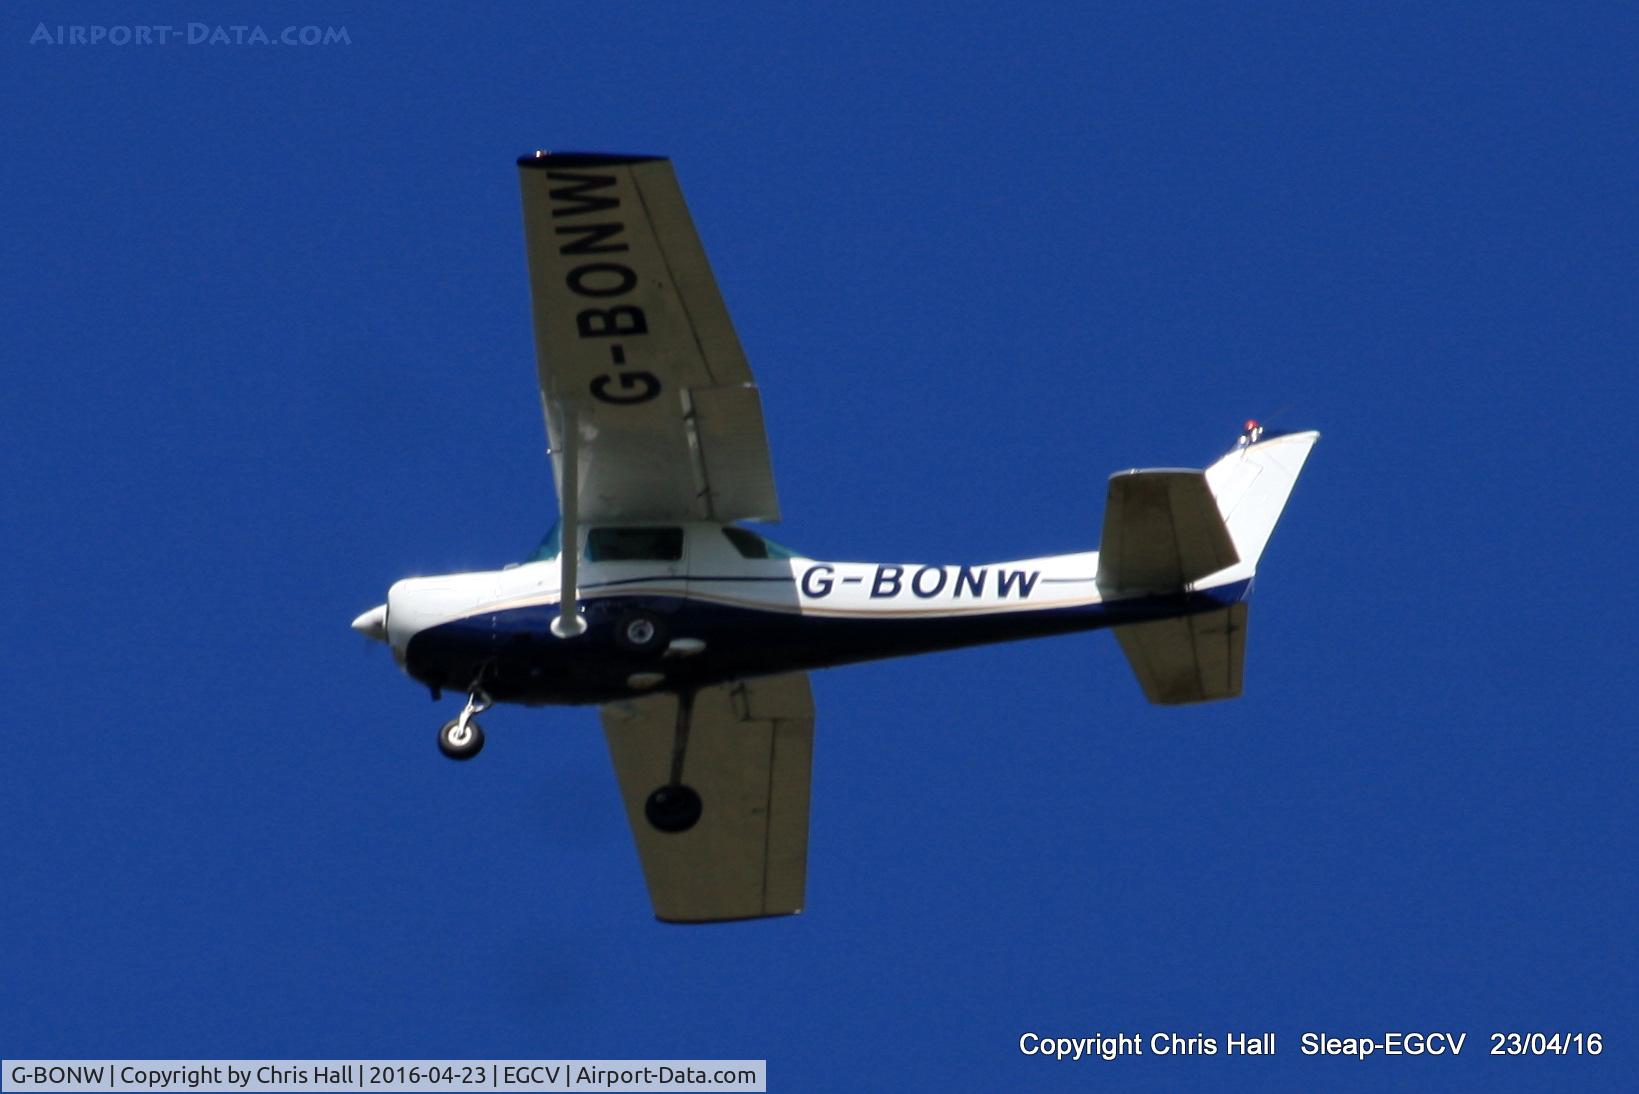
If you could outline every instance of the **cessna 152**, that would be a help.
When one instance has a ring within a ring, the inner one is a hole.
[[[403,579],[351,626],[388,644],[407,674],[432,689],[465,693],[466,707],[439,732],[439,748],[454,760],[474,757],[485,741],[475,716],[495,702],[597,705],[657,917],[692,923],[797,913],[804,905],[813,713],[807,670],[853,662],[1110,626],[1149,700],[1164,705],[1230,698],[1240,694],[1248,599],[1256,565],[1318,433],[1267,434],[1250,422],[1237,447],[1205,470],[1129,470],[1110,478],[1099,551],[971,566],[821,562],[787,549],[734,522],[779,519],[759,396],[668,161],[662,157],[536,153],[519,159],[539,378],[560,506],[559,525],[526,562],[498,571]]]

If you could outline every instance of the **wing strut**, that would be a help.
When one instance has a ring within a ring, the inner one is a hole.
[[[560,555],[561,569],[560,592],[560,612],[549,628],[555,636],[565,639],[582,635],[588,627],[585,618],[578,610],[578,588],[577,584],[579,483],[578,460],[580,441],[578,417],[574,401],[565,400],[562,405],[563,423],[560,432],[562,443],[560,470]]]

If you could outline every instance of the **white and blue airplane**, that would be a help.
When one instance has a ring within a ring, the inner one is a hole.
[[[794,914],[804,905],[814,712],[807,672],[839,664],[1111,627],[1150,702],[1181,705],[1240,695],[1249,594],[1260,557],[1318,433],[1266,433],[1250,421],[1237,446],[1204,470],[1130,470],[1110,478],[1099,551],[968,565],[817,561],[736,523],[780,519],[758,394],[668,160],[649,156],[535,153],[519,159],[540,386],[560,507],[559,522],[528,560],[501,570],[403,579],[351,626],[387,644],[406,673],[432,690],[466,694],[465,708],[438,733],[445,756],[470,760],[485,743],[476,716],[494,703],[597,704],[656,915],[664,921],[699,922]]]

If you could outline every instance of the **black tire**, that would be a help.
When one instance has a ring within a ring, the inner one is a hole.
[[[651,826],[664,833],[679,833],[687,831],[697,824],[703,812],[703,803],[698,793],[691,787],[681,784],[671,784],[658,788],[650,794],[645,803],[645,815]]]
[[[480,725],[476,720],[469,720],[467,724],[468,732],[464,741],[457,738],[456,731],[460,724],[459,719],[453,719],[442,727],[438,735],[438,747],[445,756],[453,760],[463,761],[471,759],[479,753],[483,747],[485,738]]]
[[[628,652],[646,656],[657,654],[666,648],[669,636],[664,622],[649,612],[631,611],[620,616],[615,623],[614,637],[617,645]]]

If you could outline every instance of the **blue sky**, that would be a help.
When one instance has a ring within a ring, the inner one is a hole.
[[[18,8],[4,21],[4,419],[7,733],[0,805],[0,1053],[12,1057],[768,1058],[771,1089],[1059,1086],[1618,1088],[1632,1084],[1636,989],[1631,624],[1634,617],[1635,15],[1620,5],[994,5],[976,9],[551,3],[469,13],[364,5]],[[1106,474],[1130,466],[1204,466],[1252,415],[1325,433],[1263,562],[1242,700],[1182,711],[1147,707],[1112,639],[1095,634],[819,673],[808,911],[796,919],[686,930],[654,923],[593,710],[496,710],[480,760],[451,766],[433,744],[455,701],[436,706],[346,624],[401,575],[495,567],[524,555],[555,516],[535,381],[514,155],[538,147],[670,154],[760,384],[785,514],[776,537],[820,558],[969,562],[1095,547]],[[351,45],[324,48],[30,46],[36,23],[169,24],[345,25]],[[1056,1063],[1018,1054],[1026,1033],[1277,1031],[1276,1058]],[[1296,1052],[1303,1030],[1355,1036],[1409,1028],[1469,1032],[1458,1060],[1318,1060]],[[1488,1032],[1603,1031],[1610,1047],[1599,1059],[1492,1059]]]

